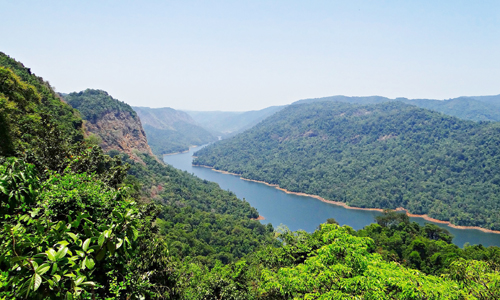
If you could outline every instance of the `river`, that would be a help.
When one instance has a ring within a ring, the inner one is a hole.
[[[192,147],[189,152],[164,156],[164,161],[176,168],[186,171],[204,179],[218,183],[222,189],[233,191],[240,199],[244,199],[257,209],[260,215],[264,217],[263,224],[271,223],[275,228],[281,224],[285,225],[292,231],[301,229],[312,233],[320,223],[324,223],[329,218],[334,218],[341,225],[345,224],[357,230],[373,222],[375,216],[380,215],[378,211],[354,210],[323,202],[310,197],[288,194],[273,187],[260,183],[244,180],[238,176],[214,171],[208,168],[191,166],[193,153],[202,147]],[[445,224],[433,223],[447,229],[454,237],[453,242],[461,248],[465,243],[500,246],[500,234],[488,233],[473,229],[458,229],[450,227]],[[432,223],[421,218],[414,217],[410,220],[420,224]]]

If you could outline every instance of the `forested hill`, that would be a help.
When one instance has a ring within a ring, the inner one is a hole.
[[[114,99],[102,91],[92,90],[66,95],[69,102],[79,108],[79,112],[63,101],[47,82],[13,59],[2,54],[0,71],[0,299],[121,299],[128,297],[162,299],[182,295],[194,276],[204,276],[213,265],[228,264],[266,245],[277,245],[272,227],[250,219],[259,216],[256,210],[230,192],[222,190],[217,184],[205,181],[161,163],[146,151],[131,148],[140,161],[131,159],[130,155],[121,151],[119,139],[106,139],[108,155],[97,145],[95,136],[84,137],[82,115],[91,126],[111,121],[110,127],[99,126],[97,134],[122,132],[134,146],[134,134],[142,132],[137,116],[129,106]],[[133,129],[125,121],[136,122]],[[117,116],[128,116],[114,123]]]
[[[500,95],[494,96],[484,96],[460,97],[447,100],[419,99],[413,99],[401,98],[391,99],[379,96],[359,97],[337,96],[299,100],[292,104],[301,104],[306,103],[327,101],[342,102],[354,104],[373,104],[394,101],[399,101],[408,104],[414,105],[423,108],[434,110],[451,116],[455,116],[465,120],[482,121],[500,121]]]
[[[187,113],[166,107],[162,108],[133,107],[139,116],[148,139],[149,144],[156,155],[161,157],[164,154],[168,154],[188,150],[190,146],[194,145],[199,146],[217,140],[216,134],[203,128],[192,119]]]
[[[362,230],[356,231],[347,226],[339,227],[331,218],[314,233],[291,232],[281,227],[277,231],[248,218],[258,216],[254,209],[217,185],[164,165],[146,153],[138,153],[142,164],[113,148],[107,156],[91,137],[83,139],[82,120],[77,112],[59,99],[49,84],[7,56],[8,67],[0,66],[0,227],[0,299],[187,299],[298,299],[302,298],[345,299],[357,298],[374,299],[498,299],[500,295],[500,252],[498,247],[467,246],[461,249],[451,243],[452,237],[444,230],[434,225],[421,226],[410,222],[406,215],[388,212]]]
[[[88,89],[84,91],[67,94],[62,95],[67,103],[79,111],[86,122],[84,127],[86,131],[103,149],[106,152],[114,149],[126,153],[134,158],[139,159],[135,152],[142,152],[152,154],[139,118],[132,108],[129,105],[114,98],[104,91],[98,90]]]
[[[150,151],[142,151],[146,146],[149,150],[138,115],[129,105],[113,98],[103,91],[97,90],[88,90],[78,93],[72,93],[64,97],[79,110],[87,123],[95,124],[93,132],[107,140],[104,149],[111,157],[121,157],[122,161],[130,166],[124,183],[131,185],[138,200],[144,203],[152,202],[162,204],[161,211],[156,222],[164,240],[169,244],[171,254],[179,258],[192,257],[208,266],[212,266],[218,261],[228,263],[266,244],[272,244],[272,227],[267,227],[251,219],[259,217],[257,211],[246,202],[239,199],[232,193],[222,190],[217,184],[203,180],[159,162]],[[122,151],[124,139],[132,151]],[[167,120],[163,119],[162,125],[168,125]],[[158,124],[149,119],[149,123]],[[142,148],[134,146],[142,144]],[[237,230],[238,234],[232,232]],[[161,119],[161,115],[156,116]]]
[[[203,126],[203,127],[218,133],[224,137],[229,137],[241,132],[252,127],[271,115],[284,108],[284,106],[273,106],[260,110],[249,111],[243,112],[212,111],[186,111],[194,120]]]
[[[475,226],[500,230],[500,168],[500,123],[478,123],[463,120],[398,102],[390,102],[371,105],[359,105],[328,101],[306,104],[291,105],[253,128],[231,139],[221,141],[198,151],[194,163],[240,174],[246,178],[265,181],[295,192],[303,192],[346,203],[350,206],[376,208],[394,208],[403,207],[416,214],[423,214],[458,225]]]

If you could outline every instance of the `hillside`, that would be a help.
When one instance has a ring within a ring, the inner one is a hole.
[[[168,108],[160,108],[132,107],[141,119],[143,127],[148,139],[148,142],[154,154],[161,157],[163,154],[167,154],[184,151],[188,150],[191,145],[199,146],[217,140],[217,137],[212,133],[199,126],[189,115],[184,112]]]
[[[96,90],[87,90],[84,92],[72,93],[64,97],[80,112],[87,124],[95,124],[93,133],[108,139],[102,144],[109,155],[121,158],[130,168],[124,182],[132,185],[140,201],[145,203],[152,202],[163,205],[157,221],[157,225],[165,240],[170,246],[170,254],[180,257],[194,257],[208,265],[213,265],[217,260],[228,263],[249,253],[264,244],[272,244],[271,231],[258,222],[250,219],[258,217],[257,211],[246,202],[239,199],[233,194],[222,190],[217,184],[205,181],[157,161],[149,151],[143,151],[148,147],[138,115],[129,105],[114,99],[105,92]],[[157,119],[148,119],[147,123],[164,128],[171,124],[176,127],[182,118],[189,121],[190,117],[183,113],[168,109],[145,109],[145,111],[157,111],[152,113]],[[179,116],[176,120],[164,118],[168,113],[164,112],[169,112]],[[230,233],[236,228],[238,229],[239,235]],[[125,140],[128,151],[122,149]],[[209,224],[212,220],[217,220],[219,224]],[[119,116],[126,116],[127,119],[115,119]],[[130,127],[134,128],[135,136],[131,134]],[[113,128],[111,135],[106,128]],[[208,224],[199,228],[197,224]]]
[[[379,96],[359,97],[336,96],[301,100],[295,102],[292,104],[301,104],[306,103],[327,101],[342,102],[354,104],[374,104],[395,101],[400,101],[407,104],[414,105],[418,107],[434,110],[448,115],[457,117],[465,120],[482,121],[500,121],[500,95],[495,96],[484,96],[462,97],[446,100],[420,99],[413,99],[401,98],[391,99]]]
[[[187,268],[196,268],[200,272],[220,262],[227,264],[265,245],[276,245],[272,227],[250,219],[258,216],[257,211],[231,193],[223,190],[216,184],[205,181],[160,163],[149,153],[140,122],[131,107],[112,98],[104,91],[91,90],[66,95],[68,102],[79,108],[79,112],[61,100],[49,85],[11,58],[6,56],[3,62],[18,69],[0,67],[0,118],[2,142],[0,148],[0,299],[28,298],[33,299],[73,298],[86,299],[111,299],[134,295],[158,298],[176,294],[170,289],[179,283],[175,280]],[[102,144],[111,156],[105,155],[92,134],[83,140],[82,120],[80,116],[85,118],[85,126],[104,139]],[[123,287],[117,290],[112,287],[114,281]],[[190,264],[177,263],[185,258]],[[12,71],[17,70],[25,79]],[[131,152],[135,159],[125,152]]]
[[[113,150],[117,150],[126,153],[130,156],[137,158],[136,151],[145,153],[152,154],[139,118],[130,106],[114,98],[104,91],[88,89],[87,90],[63,95],[66,102],[79,111],[85,121],[85,129],[88,135],[93,135],[97,137],[97,141],[102,149],[106,152]]]
[[[439,299],[496,299],[500,297],[499,276],[500,257],[498,247],[466,246],[463,250],[450,243],[452,238],[445,230],[433,225],[420,226],[410,222],[406,215],[389,212],[377,218],[376,223],[356,232],[347,226],[339,227],[331,218],[314,233],[291,232],[281,226],[277,231],[248,218],[257,216],[257,212],[246,203],[214,184],[162,164],[146,152],[136,152],[142,164],[113,148],[106,156],[91,136],[83,140],[82,121],[77,112],[57,98],[52,88],[39,77],[28,75],[24,79],[14,73],[12,69],[0,66],[0,116],[2,140],[0,158],[0,299],[279,299],[302,298]],[[99,116],[130,110],[109,97],[104,102],[107,113],[99,114],[103,107],[81,106],[82,114],[99,123]],[[8,61],[19,66],[12,58]]]
[[[260,110],[241,112],[210,111],[186,111],[194,120],[205,128],[212,131],[220,133],[223,137],[229,137],[252,127],[271,115],[284,108],[284,106],[273,106]]]
[[[490,229],[500,229],[500,170],[496,167],[499,163],[500,123],[477,123],[463,120],[398,102],[390,102],[373,105],[358,105],[326,101],[306,104],[291,105],[253,128],[231,139],[221,141],[198,151],[194,163],[240,174],[246,178],[268,182],[294,192],[304,192],[357,207],[395,209],[402,206],[415,214],[427,214],[434,218],[465,226],[479,226]]]

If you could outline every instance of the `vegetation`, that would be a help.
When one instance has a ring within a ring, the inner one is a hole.
[[[352,206],[396,209],[401,206],[416,214],[426,214],[437,219],[449,221],[456,225],[477,226],[500,230],[500,180],[500,171],[496,167],[500,162],[498,147],[500,143],[500,125],[496,123],[477,123],[462,120],[397,102],[384,103],[364,106],[330,102],[291,105],[250,130],[231,139],[221,141],[198,151],[194,163],[204,165],[239,174],[246,178],[268,182],[294,192],[303,192],[346,203]]]
[[[106,114],[111,112],[116,113],[126,113],[130,115],[136,120],[138,117],[134,110],[127,104],[111,97],[107,92],[100,90],[87,89],[86,91],[76,92],[64,95],[65,101],[80,112],[83,119],[95,124],[98,119],[102,118]]]
[[[176,130],[159,129],[145,124],[144,129],[153,153],[159,157],[163,157],[164,154],[168,154],[188,151],[190,146],[200,146],[215,141],[217,138],[202,128],[198,126],[186,123],[176,123]]]
[[[233,193],[223,190],[215,183],[204,180],[161,163],[146,154],[142,154],[141,159],[147,164],[145,165],[123,157],[130,166],[128,182],[134,184],[138,192],[142,197],[164,205],[156,223],[170,248],[170,254],[177,257],[191,257],[210,266],[214,266],[217,260],[227,263],[232,262],[255,250],[263,245],[276,245],[273,235],[274,230],[270,225],[266,227],[259,222],[250,218],[258,218],[258,212],[245,201],[241,201]]]
[[[44,79],[33,74],[30,69],[1,52],[0,53],[0,66],[3,70],[0,78],[2,86],[1,89],[4,98],[6,97],[15,102],[23,112],[26,112],[24,105],[17,101],[23,98],[26,104],[36,110],[35,114],[39,116],[42,122],[50,117],[54,122],[58,130],[74,142],[83,140],[83,135],[81,129],[82,125],[82,121],[77,111],[60,100],[59,94],[55,93],[49,82],[42,80]],[[29,89],[36,92],[36,95],[28,95],[32,92],[24,93],[20,92],[19,89]],[[18,90],[15,94],[12,94],[11,84],[16,85]],[[0,130],[4,130],[4,123],[0,123],[2,126]],[[0,105],[4,105],[4,100],[0,100]],[[11,109],[13,104],[11,102],[8,107]],[[13,73],[16,79],[12,78]],[[22,82],[23,87],[18,83]],[[32,127],[27,126],[26,130]],[[13,114],[13,111],[8,112]],[[1,118],[0,122],[3,122]]]
[[[411,100],[406,98],[401,98],[391,99],[384,97],[377,96],[363,97],[358,97],[336,96],[320,98],[299,100],[293,104],[302,104],[306,103],[327,101],[342,102],[354,104],[374,104],[394,101],[398,101],[415,106],[440,112],[444,114],[457,117],[465,120],[480,121],[500,121],[500,95],[494,96],[486,96],[462,97],[446,100],[418,99]]]
[[[180,152],[189,150],[189,146],[197,146],[218,140],[215,134],[199,126],[189,115],[184,112],[168,108],[159,108],[133,107],[140,117],[148,139],[148,143],[151,147],[154,154],[161,157],[165,154]]]
[[[259,215],[248,203],[238,199],[230,192],[221,190],[217,185],[164,165],[146,153],[138,153],[140,162],[114,149],[105,155],[92,135],[84,140],[81,128],[72,125],[83,123],[76,112],[62,102],[53,106],[71,115],[56,115],[41,104],[44,100],[40,88],[27,82],[9,69],[0,67],[0,116],[3,141],[0,156],[0,299],[323,299],[339,298],[392,299],[497,299],[500,295],[498,270],[500,258],[498,247],[467,246],[463,250],[453,245],[449,233],[432,225],[421,226],[409,222],[406,215],[389,212],[376,219],[377,223],[357,232],[346,226],[340,227],[331,218],[314,233],[291,232],[284,228],[273,229],[249,218]],[[71,123],[62,123],[67,117]]]

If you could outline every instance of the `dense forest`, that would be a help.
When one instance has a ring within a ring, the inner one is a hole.
[[[291,232],[284,227],[275,230],[249,218],[257,216],[257,212],[230,192],[221,190],[217,185],[164,165],[146,153],[138,153],[142,160],[135,160],[117,150],[106,153],[85,134],[79,112],[63,102],[46,82],[6,55],[0,54],[0,120],[2,141],[0,148],[0,299],[353,299],[497,299],[500,295],[500,252],[498,247],[466,246],[463,250],[450,243],[452,239],[448,232],[433,225],[420,226],[409,221],[406,215],[388,211],[367,228],[357,231],[347,226],[340,227],[330,218],[313,233]]]
[[[294,192],[303,192],[346,203],[358,207],[397,209],[403,207],[416,214],[427,214],[434,218],[451,222],[456,225],[479,226],[490,229],[500,229],[500,171],[497,167],[500,162],[500,123],[475,123],[397,102],[391,102],[372,105],[359,105],[331,102],[314,102],[316,103],[291,105],[248,131],[233,138],[209,146],[197,152],[194,163],[240,174],[246,178],[269,182]]]
[[[189,115],[184,112],[169,108],[160,108],[132,107],[140,117],[147,136],[148,142],[154,154],[161,157],[165,154],[175,153],[189,150],[189,146],[198,146],[212,142],[217,140],[217,133],[204,129],[192,119]]]
[[[482,121],[500,121],[500,95],[494,96],[483,96],[461,97],[445,100],[423,99],[413,99],[401,98],[391,99],[379,96],[359,97],[337,96],[299,100],[292,104],[301,104],[315,102],[331,101],[336,102],[342,102],[354,104],[374,104],[386,102],[397,101],[423,108],[440,112],[444,114],[457,117],[465,120]]]

